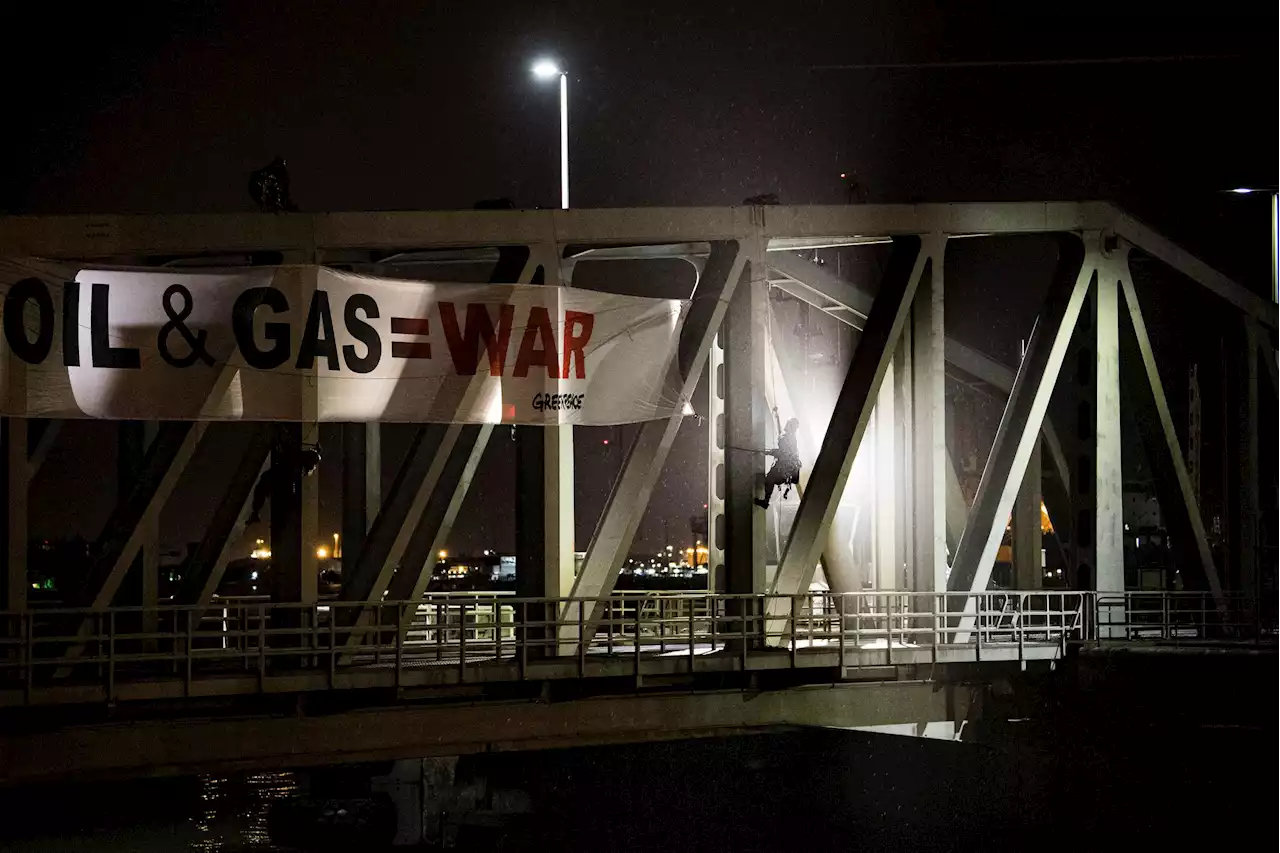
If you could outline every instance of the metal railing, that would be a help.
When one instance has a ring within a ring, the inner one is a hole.
[[[300,604],[221,600],[208,606],[122,607],[105,610],[49,609],[0,614],[0,702],[79,701],[149,695],[197,695],[267,691],[285,683],[307,690],[370,685],[583,677],[632,673],[792,667],[862,667],[937,661],[1009,660],[1059,657],[1068,640],[1083,638],[1085,595],[1069,592],[987,593],[979,595],[894,592],[841,594],[821,592],[794,596],[628,593],[597,600],[529,598],[493,593],[439,596],[410,602]],[[965,643],[955,643],[956,613],[974,604],[978,622]]]
[[[1098,593],[1093,595],[1095,620],[1091,630],[1091,638],[1103,643],[1122,641],[1156,641],[1180,644],[1229,641],[1259,643],[1275,640],[1276,624],[1274,608],[1238,593],[1225,593],[1217,599],[1210,593],[1199,591],[1130,591],[1122,593]]]

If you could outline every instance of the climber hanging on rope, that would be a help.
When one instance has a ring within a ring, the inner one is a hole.
[[[767,509],[774,489],[778,486],[784,486],[784,498],[788,496],[792,486],[798,484],[801,470],[801,464],[797,444],[798,418],[789,419],[784,430],[779,435],[777,449],[764,451],[766,454],[774,457],[775,461],[766,475],[764,499],[755,499],[756,505]],[[775,408],[775,420],[778,415]]]

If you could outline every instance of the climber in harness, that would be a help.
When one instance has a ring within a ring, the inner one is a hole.
[[[295,489],[302,478],[312,475],[317,469],[321,461],[319,444],[299,450],[295,457],[297,470],[291,473],[277,462],[262,473],[254,489],[250,516],[247,523],[253,524],[261,521],[260,514],[275,487],[277,478],[282,478]]]
[[[788,497],[792,486],[798,484],[801,468],[801,464],[797,446],[797,435],[799,420],[793,417],[786,424],[785,428],[779,435],[777,449],[764,451],[768,455],[774,457],[775,461],[765,476],[765,498],[754,500],[757,505],[767,510],[774,488],[780,486],[784,487],[783,498]]]

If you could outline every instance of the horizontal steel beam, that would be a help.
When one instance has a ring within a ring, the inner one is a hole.
[[[760,693],[728,691],[583,699],[562,702],[526,701],[465,702],[367,709],[311,717],[273,716],[126,722],[0,736],[0,785],[115,775],[161,775],[291,767],[328,763],[660,740],[763,731],[769,727],[798,725],[849,727],[966,719],[984,687],[923,682],[889,682],[874,684],[843,684]]]
[[[628,245],[692,243],[761,237],[775,248],[846,244],[876,238],[932,232],[952,236],[1094,231],[1119,234],[1271,327],[1277,328],[1277,307],[1205,264],[1108,202],[1083,202],[944,203],[940,204],[599,209],[518,211],[359,212],[311,214],[86,215],[0,217],[0,256],[135,262],[144,257],[222,254],[265,250],[300,253],[323,260],[324,252],[351,249],[417,249],[538,244],[542,243]]]
[[[694,207],[513,211],[354,212],[319,214],[257,214],[0,216],[0,255],[74,259],[161,254],[373,248],[423,249],[437,247],[524,245],[545,241],[551,233],[561,245],[597,243],[620,245],[652,243],[689,243],[746,238],[758,232],[751,207]],[[1105,202],[1028,202],[1001,204],[950,203],[946,204],[826,206],[767,206],[762,237],[786,239],[824,237],[882,236],[933,231],[945,234],[1023,233],[1106,228],[1116,219],[1119,211]]]

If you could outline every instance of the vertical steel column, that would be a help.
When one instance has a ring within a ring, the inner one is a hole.
[[[344,571],[352,569],[362,553],[367,535],[381,508],[381,426],[376,423],[346,423],[341,426],[343,447],[342,514],[342,536],[340,542]]]
[[[914,589],[919,592],[940,592],[946,590],[948,499],[948,473],[955,482],[963,518],[963,498],[946,450],[944,284],[943,279],[944,245],[939,236],[936,254],[930,257],[920,279],[913,302],[912,319],[913,374],[911,379],[913,396],[911,466],[913,481],[913,510],[910,528],[914,539]]]
[[[708,566],[707,589],[712,592],[723,588],[725,565],[725,488],[726,466],[725,399],[726,394],[725,359],[722,337],[718,328],[708,352],[708,401],[707,526]]]
[[[1093,303],[1095,327],[1095,394],[1094,545],[1096,589],[1101,593],[1122,593],[1125,588],[1123,536],[1123,472],[1121,454],[1119,320],[1119,279],[1122,269],[1127,267],[1127,249],[1122,246],[1113,251],[1120,257],[1112,257],[1099,266]]]
[[[1036,440],[1014,505],[1013,526],[1013,548],[1014,588],[1018,590],[1040,589],[1043,585],[1041,508],[1042,498],[1042,440]]]
[[[1260,592],[1260,495],[1261,461],[1259,443],[1258,342],[1261,336],[1255,320],[1247,317],[1244,322],[1244,345],[1243,362],[1238,387],[1239,400],[1237,412],[1239,420],[1238,445],[1239,530],[1238,549],[1240,590],[1251,605],[1256,602]]]
[[[874,588],[878,590],[895,590],[899,558],[897,535],[897,469],[895,447],[897,421],[895,407],[895,387],[897,372],[892,359],[887,367],[875,404],[875,421],[873,434],[875,503],[873,521],[875,533],[875,561]]]
[[[272,592],[273,600],[285,602],[298,602],[303,600],[303,554],[301,477],[297,474],[301,451],[303,424],[294,422],[279,424],[276,428],[276,443],[271,452],[270,533]]]
[[[897,499],[895,503],[895,534],[898,554],[894,569],[893,588],[901,590],[913,589],[914,584],[915,558],[914,537],[911,524],[914,513],[914,467],[913,463],[914,429],[913,401],[914,365],[913,323],[909,321],[903,330],[896,358],[895,409],[896,413],[895,472]]]
[[[567,579],[562,576],[557,549],[549,543],[558,533],[558,524],[552,504],[555,498],[547,493],[547,485],[555,482],[555,477],[545,469],[557,465],[555,440],[550,437],[560,428],[518,427],[516,443],[516,496],[515,518],[516,540],[516,594],[522,598],[561,598],[572,594],[573,574],[571,563]],[[525,628],[525,641],[543,644],[527,646],[529,658],[555,656],[572,648],[567,642],[564,646],[545,644],[557,636],[556,627]],[[530,621],[541,622],[557,619],[560,614],[559,605],[551,605],[540,611],[535,607]],[[581,620],[573,622],[573,643],[579,640],[576,629]]]
[[[0,450],[0,459],[7,502],[3,523],[5,570],[4,597],[0,604],[3,609],[16,612],[26,611],[28,601],[28,507],[31,470],[28,459],[28,420],[16,417],[6,417],[0,420],[3,441]],[[0,334],[0,387],[4,388],[7,406],[10,411],[25,411],[27,394],[27,364],[12,353],[4,336]]]
[[[3,523],[4,547],[6,570],[3,601],[0,601],[0,609],[13,612],[24,612],[27,607],[29,583],[27,570],[28,556],[28,524],[29,468],[27,454],[27,419],[15,417],[5,417],[0,422],[0,441],[3,445],[0,461],[7,500]],[[14,376],[11,367],[10,380]]]
[[[542,428],[544,463],[544,568],[547,574],[548,590],[546,594],[557,597],[569,594],[572,589],[575,572],[574,446],[572,424]]]
[[[754,501],[763,495],[764,456],[758,451],[765,448],[768,436],[767,426],[771,417],[764,399],[764,379],[769,369],[769,295],[764,240],[757,235],[746,245],[748,276],[746,287],[738,287],[730,301],[721,334],[724,343],[726,387],[725,416],[726,443],[729,448],[725,469],[726,591],[732,593],[762,593],[766,591],[766,514]],[[752,214],[763,217],[763,209],[755,208]]]

